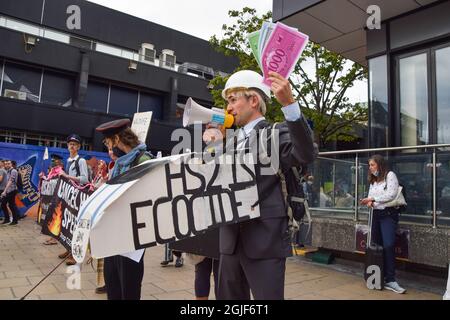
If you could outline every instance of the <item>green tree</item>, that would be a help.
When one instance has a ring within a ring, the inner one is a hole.
[[[319,45],[310,42],[304,51],[291,76],[290,81],[295,95],[301,106],[303,114],[314,123],[315,142],[322,148],[325,142],[338,140],[351,141],[357,137],[353,125],[366,122],[368,115],[367,108],[361,104],[351,104],[346,94],[349,88],[353,86],[355,81],[364,79],[367,75],[366,69],[355,63],[348,67],[349,61],[343,57],[327,50]],[[224,24],[222,28],[224,33],[220,39],[216,36],[211,37],[210,42],[215,49],[225,55],[238,57],[240,64],[235,71],[246,69],[262,72],[259,67],[251,51],[247,38],[248,34],[260,29],[263,21],[271,20],[271,11],[258,18],[255,9],[245,7],[241,11],[233,10],[228,12],[234,23],[228,25]],[[224,87],[227,77],[217,76],[209,83],[214,87],[211,91],[216,106],[225,107],[225,102],[221,96],[221,88]],[[284,118],[277,101],[273,98],[271,103],[268,107],[266,118],[272,121],[282,121]],[[314,66],[314,70],[307,72],[304,68],[307,62]]]

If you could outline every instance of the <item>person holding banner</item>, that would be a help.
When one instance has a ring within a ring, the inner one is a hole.
[[[104,277],[108,300],[139,300],[141,295],[141,287],[144,270],[144,260],[143,262],[144,248],[128,254],[106,257],[104,260]],[[103,124],[96,128],[96,131],[100,132],[105,136],[104,143],[109,150],[112,150],[115,155],[119,156],[112,170],[111,179],[125,172],[131,168],[151,159],[151,155],[147,152],[145,143],[141,143],[136,135],[130,127],[131,121],[128,119],[120,119]]]
[[[220,255],[218,299],[225,300],[250,300],[250,290],[256,300],[272,299],[277,300],[284,299],[284,289],[286,257],[292,256],[288,218],[279,175],[273,170],[265,170],[259,155],[255,163],[255,170],[259,196],[260,214],[260,218],[254,219],[238,224],[231,224],[220,227],[219,245]],[[264,117],[271,90],[282,107],[286,121],[278,125],[279,138],[277,150],[271,149],[270,155],[273,159],[278,150],[280,168],[284,171],[294,166],[303,166],[313,161],[317,153],[312,136],[312,132],[303,116],[298,102],[294,100],[289,81],[277,73],[271,71],[269,79],[271,83],[270,88],[263,84],[263,77],[254,71],[242,70],[230,76],[221,95],[227,102],[227,112],[234,116],[236,126],[240,127],[237,136],[237,149],[246,148],[256,152],[259,146],[254,144],[264,140],[270,145],[269,139],[275,132]],[[208,128],[203,137],[214,136],[214,129]],[[257,139],[249,139],[250,135],[256,134]],[[267,136],[260,134],[264,128]]]
[[[66,170],[67,174],[64,171],[60,172],[60,176],[70,180],[75,184],[84,185],[89,183],[89,177],[87,164],[85,159],[81,158],[78,153],[81,146],[81,138],[76,134],[72,134],[68,136],[67,141],[68,148],[70,155],[67,161]],[[68,250],[58,256],[61,259],[66,259],[66,265],[72,265],[76,264],[76,262]]]

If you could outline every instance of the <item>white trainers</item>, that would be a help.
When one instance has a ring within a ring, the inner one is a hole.
[[[384,288],[395,292],[401,294],[405,293],[407,291],[404,288],[400,287],[398,283],[394,281],[395,282],[389,282],[384,285]]]

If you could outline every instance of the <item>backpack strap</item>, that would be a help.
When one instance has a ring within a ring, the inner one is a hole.
[[[79,165],[79,162],[81,158],[80,155],[75,161],[74,163],[77,176],[78,178],[81,174],[80,167]],[[69,168],[70,170],[70,165]]]

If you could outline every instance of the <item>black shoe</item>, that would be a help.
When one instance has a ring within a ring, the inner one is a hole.
[[[4,219],[4,220],[2,224],[9,224],[10,223],[9,218],[8,219]]]
[[[175,267],[178,268],[183,266],[183,259],[184,258],[180,257],[176,259]]]
[[[19,223],[17,221],[13,221],[8,225],[16,225]]]
[[[101,287],[98,287],[95,289],[95,293],[98,294],[102,294],[106,293],[106,285],[105,285]]]
[[[169,261],[165,260],[161,262],[160,265],[162,266],[166,266],[172,261]]]

